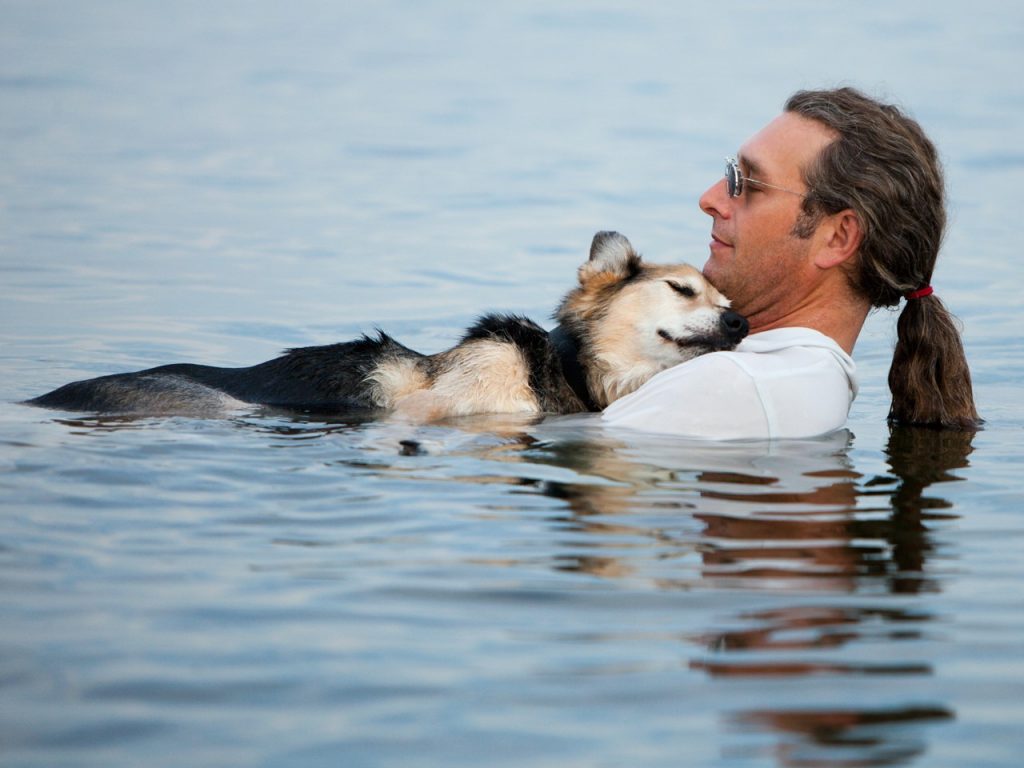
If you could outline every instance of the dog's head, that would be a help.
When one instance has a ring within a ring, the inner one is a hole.
[[[598,232],[593,239],[589,259],[578,270],[579,285],[565,297],[554,317],[578,340],[581,359],[593,397],[602,407],[639,387],[654,374],[706,352],[732,349],[748,334],[747,320],[729,308],[729,301],[704,278],[700,271],[686,264],[660,265],[645,263],[624,236],[616,232]]]

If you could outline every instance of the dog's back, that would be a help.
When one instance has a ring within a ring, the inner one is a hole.
[[[188,364],[171,364],[136,372],[116,374],[71,383],[26,402],[30,405],[72,411],[111,413],[197,413],[216,412],[249,404],[259,404],[291,410],[327,413],[376,407],[365,379],[382,360],[423,358],[419,354],[381,332],[375,337],[364,336],[354,341],[330,345],[296,348],[275,359],[251,367],[229,368]]]

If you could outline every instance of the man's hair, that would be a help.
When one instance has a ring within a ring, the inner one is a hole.
[[[850,87],[832,90],[798,91],[786,102],[785,110],[822,123],[838,135],[803,172],[809,191],[795,229],[798,234],[811,232],[821,217],[852,208],[863,232],[857,261],[847,273],[855,291],[869,300],[872,307],[895,307],[904,295],[929,285],[945,229],[944,182],[937,150],[918,124],[895,106],[881,103]],[[890,422],[973,429],[981,423],[974,403],[970,374],[956,322],[936,295],[908,300],[897,321],[898,336],[889,375],[892,403],[889,415]]]

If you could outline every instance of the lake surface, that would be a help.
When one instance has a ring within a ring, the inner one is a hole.
[[[1020,195],[1024,172],[1024,12],[1012,3],[778,4],[727,1],[702,10],[672,3],[317,3],[0,2],[0,762],[5,766],[1018,766],[1024,743],[1024,535]],[[710,228],[695,199],[721,175],[722,158],[777,113],[791,90],[850,82],[905,105],[930,131],[946,161],[952,221],[933,284],[961,321],[986,429],[973,435],[885,427],[894,314],[873,314],[855,352],[862,384],[846,430],[814,440],[767,443],[700,443],[603,430],[592,416],[539,420],[486,417],[418,428],[384,420],[296,418],[255,410],[226,419],[99,418],[36,410],[17,403],[70,380],[178,361],[249,366],[287,347],[341,341],[378,326],[425,353],[445,348],[479,312],[504,309],[544,320],[569,286],[596,230],[619,229],[651,260],[703,262]]]

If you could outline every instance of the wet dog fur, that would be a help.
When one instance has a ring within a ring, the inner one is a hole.
[[[526,317],[497,314],[482,316],[452,349],[426,356],[401,344],[382,332],[345,343],[293,349],[273,360],[242,369],[179,364],[73,382],[27,402],[32,405],[71,411],[128,414],[214,414],[254,404],[301,412],[326,414],[378,409],[396,412],[418,422],[479,413],[569,413],[600,409],[637,388],[656,373],[706,352],[731,349],[748,333],[746,319],[729,309],[729,303],[694,267],[645,263],[621,233],[601,232],[594,236],[589,259],[578,269],[578,285],[565,296],[554,315],[560,326],[550,333]]]

